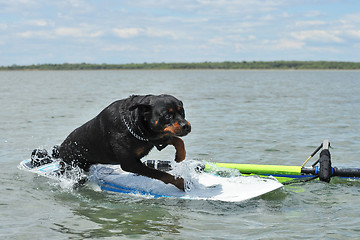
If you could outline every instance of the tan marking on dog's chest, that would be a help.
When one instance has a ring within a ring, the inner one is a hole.
[[[137,156],[140,156],[144,154],[145,152],[145,148],[144,147],[140,147],[138,148],[137,148],[135,152]]]

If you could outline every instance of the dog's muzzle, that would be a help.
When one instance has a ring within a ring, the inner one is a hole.
[[[186,135],[191,132],[191,124],[187,121],[182,122],[180,124],[181,130],[184,135]]]
[[[185,120],[183,121],[178,121],[173,124],[166,127],[165,127],[163,131],[166,133],[169,133],[178,136],[184,136],[191,132],[191,126],[189,122]]]

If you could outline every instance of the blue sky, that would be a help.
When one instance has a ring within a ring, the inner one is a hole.
[[[316,60],[341,61],[351,61],[360,62],[360,1],[356,0],[181,0],[123,0],[64,0],[60,1],[36,0],[0,0],[0,66],[23,65],[49,63],[111,63],[176,62],[226,61]]]

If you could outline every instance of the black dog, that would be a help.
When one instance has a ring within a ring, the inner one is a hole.
[[[92,164],[119,164],[123,170],[152,178],[158,179],[166,183],[170,183],[184,191],[184,182],[183,178],[177,178],[167,173],[146,166],[139,160],[147,155],[154,146],[160,151],[170,144],[174,146],[176,150],[176,154],[175,161],[179,162],[185,159],[185,150],[183,141],[177,136],[184,136],[191,132],[191,126],[189,122],[185,120],[185,114],[182,102],[170,95],[162,95],[156,96],[152,95],[140,96],[136,95],[125,99],[116,101],[104,109],[99,115],[73,131],[64,141],[59,148],[59,157],[68,164],[75,165],[87,171]]]

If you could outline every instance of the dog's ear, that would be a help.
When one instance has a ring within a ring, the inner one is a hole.
[[[150,115],[151,109],[151,105],[147,104],[140,103],[136,103],[134,104],[129,107],[129,111],[135,111],[133,110],[138,109],[140,110],[140,114],[144,117],[145,121],[148,121],[151,117],[151,113]]]
[[[133,105],[132,104],[129,108],[129,111],[132,111],[138,108],[147,109],[151,109],[151,105],[145,104],[141,104],[137,103]]]
[[[138,108],[142,110],[150,110],[151,108],[150,98],[149,96],[151,95],[147,95],[143,97],[139,99],[140,98],[135,99],[134,97],[132,104],[128,107],[129,111],[132,111]],[[137,97],[141,97],[139,96],[134,96]]]

